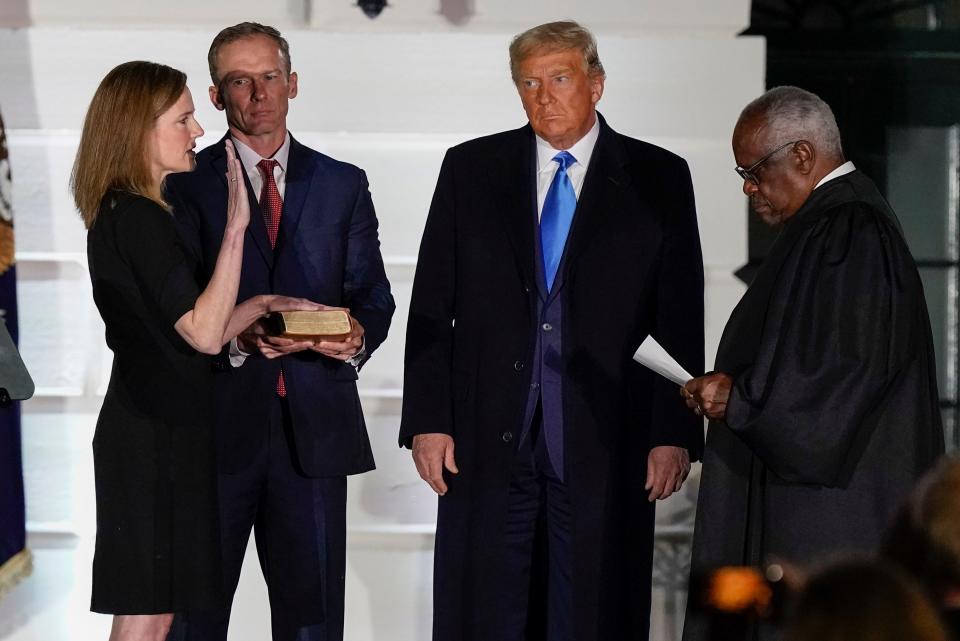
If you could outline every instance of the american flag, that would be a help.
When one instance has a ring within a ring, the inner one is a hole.
[[[31,571],[31,556],[25,542],[25,509],[21,451],[20,408],[19,403],[15,402],[7,407],[0,407],[0,597]],[[13,217],[10,161],[3,121],[0,115],[0,320],[16,343],[18,337]]]

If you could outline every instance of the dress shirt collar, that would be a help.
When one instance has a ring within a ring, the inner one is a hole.
[[[829,181],[857,170],[852,161],[847,161],[836,168],[821,179],[814,188],[814,189],[818,188]]]
[[[538,173],[546,171],[554,171],[558,165],[553,163],[554,156],[561,151],[568,151],[585,170],[588,165],[599,135],[600,124],[599,117],[594,113],[595,122],[589,131],[569,149],[563,150],[554,149],[546,140],[536,135],[537,147]]]
[[[264,158],[244,143],[240,141],[235,137],[231,136],[231,139],[235,146],[242,164],[248,176],[256,175],[259,171],[256,165]],[[282,172],[286,172],[291,144],[291,135],[287,132],[283,143],[272,158],[277,161],[279,167]]]

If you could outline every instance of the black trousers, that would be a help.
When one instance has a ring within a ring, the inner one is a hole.
[[[497,611],[496,636],[490,641],[573,641],[573,609],[570,499],[567,486],[553,470],[539,428],[541,413],[538,408],[534,422],[535,427],[522,442],[518,450],[510,483],[505,538],[505,552],[501,602]]]
[[[346,477],[307,478],[299,468],[292,438],[290,414],[285,400],[276,397],[264,446],[253,463],[240,473],[219,475],[219,493],[224,579],[228,602],[218,610],[177,614],[167,641],[225,641],[233,597],[238,583],[251,528],[254,532],[260,564],[268,588],[271,613],[272,636],[274,641],[342,641],[344,599]]]

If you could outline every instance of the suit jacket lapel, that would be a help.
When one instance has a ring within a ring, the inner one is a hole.
[[[253,240],[266,263],[272,267],[273,261],[273,250],[271,246],[263,215],[258,202],[259,194],[254,193],[248,177],[244,171],[244,177],[250,209],[250,220],[246,232]],[[218,177],[224,188],[224,193],[223,205],[227,206],[227,191],[225,143],[227,136],[225,135],[211,150],[210,163],[211,169]]]
[[[283,203],[282,215],[279,229],[278,248],[294,237],[301,220],[307,195],[311,190],[311,185],[314,175],[314,165],[306,149],[291,136],[291,143],[286,172],[286,180]],[[320,188],[317,193],[322,197],[329,191]]]
[[[534,138],[529,125],[516,132],[502,148],[497,163],[490,169],[491,189],[499,203],[498,210],[510,241],[524,285],[529,288],[537,288],[534,263],[535,250],[536,200]]]
[[[607,126],[605,120],[597,113],[600,123],[600,131],[583,184],[575,213],[568,236],[563,258],[552,293],[558,292],[568,277],[576,268],[577,258],[588,246],[597,233],[620,208],[617,199],[620,192],[629,183],[630,179],[624,168],[629,160],[614,131]]]

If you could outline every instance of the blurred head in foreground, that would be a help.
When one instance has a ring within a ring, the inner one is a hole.
[[[883,548],[883,556],[899,565],[920,582],[939,606],[945,609],[960,609],[960,458],[946,457],[922,479],[907,502],[902,506],[886,538]]]
[[[812,576],[799,596],[785,631],[784,641],[946,641],[947,637],[935,610],[920,587],[894,567],[879,562],[866,560],[850,560],[831,565]]]

